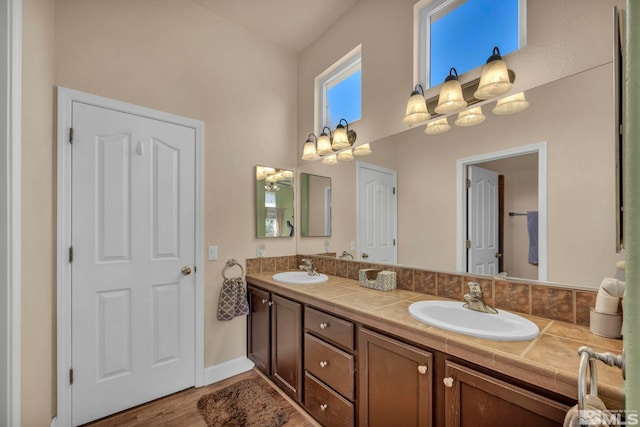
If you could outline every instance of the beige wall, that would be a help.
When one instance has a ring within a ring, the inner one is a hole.
[[[393,3],[373,0],[358,3],[326,34],[321,37],[299,57],[299,121],[298,141],[303,141],[313,128],[313,78],[358,43],[362,43],[363,118],[351,126],[358,132],[358,143],[373,141],[372,147],[376,155],[380,145],[398,147],[396,156],[363,158],[368,162],[396,169],[398,173],[398,259],[400,263],[448,271],[456,271],[456,244],[455,164],[458,159],[542,141],[549,141],[549,280],[595,288],[604,276],[615,274],[614,262],[624,256],[615,252],[615,159],[612,80],[613,36],[612,6],[623,1],[572,0],[559,3],[551,0],[528,1],[528,47],[504,58],[517,75],[515,90],[537,88],[526,92],[532,107],[516,116],[497,117],[485,109],[487,122],[469,129],[455,128],[443,136],[429,137],[423,134],[423,126],[409,130],[401,123],[412,82],[412,14],[413,1]],[[339,221],[353,222],[347,236],[335,233],[331,240],[332,249],[356,238],[354,194],[352,198],[334,198],[334,210],[340,209],[340,201],[348,205]],[[299,162],[303,171],[312,168],[320,175],[348,177],[354,166],[338,165],[336,169]],[[478,69],[460,77],[462,82],[469,80],[479,73]],[[301,239],[299,247],[306,248],[311,244]],[[346,186],[355,186],[355,182],[341,181]]]

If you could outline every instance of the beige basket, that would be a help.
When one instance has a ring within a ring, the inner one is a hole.
[[[359,272],[359,280],[360,286],[383,291],[388,291],[396,289],[396,273],[391,271],[375,269],[361,269]]]

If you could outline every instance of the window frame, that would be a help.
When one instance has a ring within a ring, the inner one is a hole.
[[[455,3],[467,1],[465,0],[420,0],[414,6],[414,18],[413,71],[414,83],[421,83],[425,89],[430,88],[429,82],[430,80],[430,17],[439,13],[448,8],[452,8]],[[519,30],[518,51],[527,46],[527,0],[518,0],[519,19],[518,26]],[[491,54],[488,51],[487,57]],[[478,68],[483,64],[479,64]]]
[[[327,109],[327,87],[332,83],[336,84],[350,76],[359,70],[362,71],[362,64],[361,43],[316,77],[314,81],[314,128],[320,132],[323,127],[328,124]],[[362,119],[362,97],[361,95],[360,104],[361,117],[358,120]],[[338,124],[333,124],[332,130]],[[361,89],[362,87],[362,78],[361,80]]]

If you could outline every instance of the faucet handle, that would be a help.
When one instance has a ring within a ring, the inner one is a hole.
[[[468,283],[469,289],[470,287],[470,292],[473,296],[478,297],[482,297],[483,295],[481,284],[477,282],[473,281],[472,281]]]

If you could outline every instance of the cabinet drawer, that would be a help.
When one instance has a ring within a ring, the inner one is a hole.
[[[304,351],[305,369],[321,380],[348,399],[353,401],[354,397],[354,381],[355,365],[353,356],[307,333],[305,335],[305,347]]]
[[[354,426],[354,405],[332,390],[328,388],[308,373],[305,373],[305,395],[304,406],[311,414],[315,418],[323,425],[327,426],[348,427]]]
[[[350,350],[354,350],[354,325],[350,322],[309,307],[305,307],[305,328],[310,331]]]

